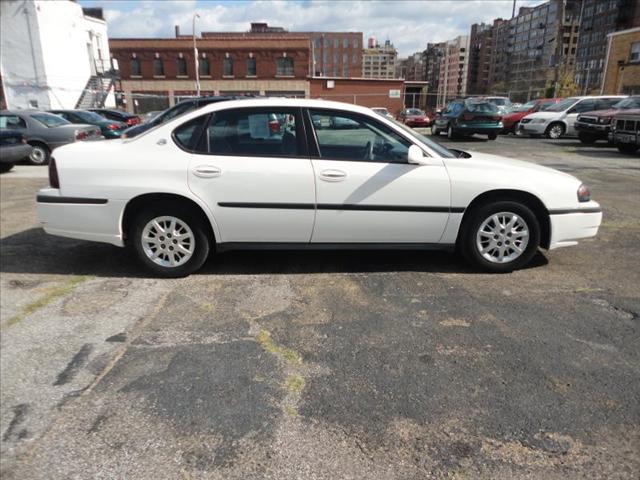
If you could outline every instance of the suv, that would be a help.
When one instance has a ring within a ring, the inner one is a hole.
[[[222,101],[246,98],[252,97],[218,96],[206,96],[204,97],[198,97],[186,100],[180,102],[156,116],[151,120],[145,123],[139,124],[129,128],[123,132],[122,138],[133,138],[151,129],[172,119],[187,113],[198,109],[204,106]]]
[[[633,109],[631,110],[625,110],[617,112],[613,118],[610,137],[611,140],[616,146],[621,153],[634,154],[640,149],[640,109]]]
[[[544,111],[531,114],[524,117],[519,123],[518,132],[531,135],[544,135],[548,138],[553,139],[558,139],[564,136],[576,136],[575,123],[578,114],[592,111],[609,109],[615,104],[628,96],[577,96],[575,97],[570,97],[556,104],[549,107]]]
[[[574,126],[578,133],[578,137],[582,143],[589,144],[595,143],[598,140],[608,140],[613,117],[618,113],[624,113],[624,110],[636,109],[640,109],[640,96],[632,96],[616,103],[609,109],[587,112],[578,115]]]
[[[490,140],[496,140],[498,133],[503,129],[502,119],[497,106],[493,103],[483,100],[471,99],[453,101],[440,113],[435,118],[432,125],[432,135],[436,136],[445,130],[447,133],[447,137],[452,139],[459,135],[471,135],[477,133],[487,135]]]

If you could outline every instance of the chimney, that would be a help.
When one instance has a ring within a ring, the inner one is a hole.
[[[180,27],[179,25],[175,25],[175,37],[178,38],[180,37]]]

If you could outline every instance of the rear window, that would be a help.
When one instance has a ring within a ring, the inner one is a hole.
[[[417,116],[424,115],[424,113],[422,110],[416,109],[408,109],[407,111],[407,115],[415,115]]]
[[[495,104],[487,102],[465,102],[465,108],[468,112],[475,113],[497,113],[498,110]]]
[[[57,115],[46,113],[36,113],[29,116],[48,128],[56,127],[70,124],[70,122],[61,117]]]

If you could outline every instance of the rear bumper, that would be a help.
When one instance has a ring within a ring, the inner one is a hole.
[[[404,124],[410,127],[429,127],[432,123],[428,121],[417,121],[407,120]]]
[[[126,202],[101,199],[67,197],[61,196],[59,189],[45,188],[38,191],[37,204],[37,212],[39,221],[46,232],[53,235],[112,244],[118,246],[124,246],[121,228],[121,216]]]
[[[577,244],[579,240],[594,237],[597,233],[602,220],[602,211],[597,203],[592,202],[588,208],[584,208],[582,212],[578,209],[563,211],[550,211],[551,237],[549,250]],[[596,204],[595,208],[592,204]]]
[[[15,163],[29,156],[33,147],[27,144],[18,144],[14,145],[1,146],[0,150],[0,163]]]

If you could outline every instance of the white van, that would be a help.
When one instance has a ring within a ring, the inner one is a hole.
[[[543,111],[530,114],[520,120],[518,129],[518,133],[522,134],[537,135],[544,135],[548,138],[553,139],[557,139],[563,136],[577,136],[574,124],[579,113],[598,110],[608,109],[620,100],[628,97],[623,95],[621,96],[610,95],[608,96],[583,96],[569,97],[550,107]]]

